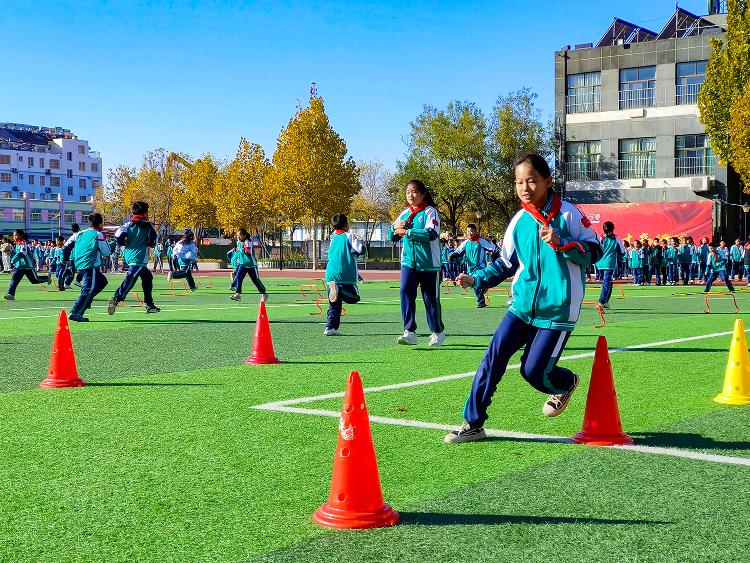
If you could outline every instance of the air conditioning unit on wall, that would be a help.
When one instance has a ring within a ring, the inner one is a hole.
[[[692,191],[698,193],[707,192],[713,190],[715,183],[715,178],[707,176],[701,176],[699,177],[694,177],[690,178],[690,187]]]

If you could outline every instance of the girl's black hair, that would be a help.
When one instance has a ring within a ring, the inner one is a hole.
[[[514,169],[518,166],[524,163],[528,163],[531,167],[545,179],[551,177],[551,172],[549,166],[545,158],[536,153],[526,153],[517,157],[514,163]]]
[[[414,186],[420,193],[424,194],[424,204],[435,207],[435,202],[433,197],[430,191],[422,181],[417,179],[413,179],[406,183],[406,188],[410,185]]]
[[[245,241],[248,237],[249,239],[249,234],[246,229],[242,228],[241,227],[238,231],[238,233]]]
[[[603,230],[605,234],[610,234],[614,232],[614,226],[613,222],[609,221],[607,221],[603,223]]]

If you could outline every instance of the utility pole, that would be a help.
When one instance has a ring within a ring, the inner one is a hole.
[[[560,183],[561,197],[565,198],[567,179],[567,146],[566,135],[567,95],[567,82],[569,53],[571,46],[566,44],[557,55],[562,57],[563,61],[563,76],[562,99],[562,117],[557,119],[555,134],[556,140],[558,146],[557,163],[558,182]]]

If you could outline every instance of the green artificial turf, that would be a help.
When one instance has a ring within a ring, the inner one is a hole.
[[[279,365],[247,366],[259,296],[246,292],[241,304],[228,301],[227,278],[213,278],[217,286],[185,297],[165,296],[166,280],[158,277],[156,302],[164,311],[149,316],[130,299],[113,317],[106,316],[106,300],[122,278],[110,275],[110,285],[95,303],[88,324],[70,324],[80,375],[89,385],[79,389],[41,390],[58,313],[73,302],[78,292],[42,292],[22,282],[15,302],[0,303],[0,559],[4,560],[421,561],[712,561],[741,560],[750,550],[749,467],[632,452],[512,438],[455,446],[443,445],[443,431],[372,423],[385,499],[402,512],[402,522],[393,529],[343,532],[318,528],[310,514],[327,499],[338,424],[337,418],[253,409],[258,404],[342,392],[349,370],[359,370],[366,388],[474,371],[505,309],[503,295],[492,292],[492,308],[476,310],[472,295],[442,293],[447,337],[444,348],[428,349],[424,315],[419,304],[420,345],[413,348],[394,345],[402,330],[395,282],[367,283],[361,287],[362,303],[347,307],[340,338],[324,338],[322,320],[309,298],[301,302],[298,279],[266,279],[272,297],[267,306]],[[623,425],[639,444],[750,458],[750,407],[725,407],[711,401],[721,390],[730,336],[714,337],[611,354]],[[613,298],[605,329],[594,329],[599,316],[587,305],[564,355],[589,354],[603,333],[612,349],[732,330],[736,315],[728,297],[711,298],[712,313],[706,316],[700,288],[627,288],[625,300]],[[581,385],[563,416],[549,420],[541,415],[543,398],[511,368],[499,385],[487,427],[566,437],[581,429],[591,357],[562,361],[583,376]],[[370,415],[457,425],[471,381],[470,377],[366,394]],[[325,399],[295,406],[340,411],[341,399]],[[737,294],[741,310],[750,308],[750,294]],[[587,300],[596,301],[596,290],[587,292]]]

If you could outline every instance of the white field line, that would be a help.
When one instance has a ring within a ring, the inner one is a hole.
[[[708,462],[750,466],[750,458],[745,458],[704,453],[681,449],[636,445],[630,446],[612,446],[612,448],[643,453],[669,456]],[[253,406],[252,409],[289,413],[333,417],[338,418],[341,414],[336,411],[295,407],[290,406],[331,399],[343,398],[344,392],[337,392],[327,394],[280,401]],[[365,388],[364,393],[369,394],[472,377],[475,372],[455,374],[374,387]],[[545,442],[571,443],[571,438],[485,428],[487,436],[522,440]],[[708,334],[610,349],[609,354],[631,351],[730,335],[734,332],[732,330]],[[454,429],[454,425],[418,421],[375,416],[369,416],[372,422],[383,424],[446,431]],[[594,352],[562,356],[560,361],[594,357]],[[520,364],[509,365],[507,369],[518,369]],[[744,332],[750,332],[749,328]]]
[[[700,461],[725,464],[750,466],[750,458],[746,458],[705,453],[681,449],[636,445],[630,446],[608,446],[607,449],[612,449],[642,453],[675,457]],[[487,436],[514,440],[551,443],[574,444],[570,438],[484,428]],[[450,431],[454,429],[454,425],[418,421],[375,416],[369,416],[370,421],[375,423],[433,430]],[[334,418],[339,418],[341,414],[337,411],[280,406],[266,404],[253,407],[255,409],[289,413],[322,416]]]
[[[476,373],[472,371],[462,373],[415,380],[374,387],[368,387],[363,390],[368,394],[405,388],[473,377]],[[675,339],[608,349],[610,354],[638,350],[711,338],[732,335],[733,331],[720,332]],[[289,406],[337,398],[343,398],[345,392],[336,392],[326,394],[278,401],[256,406],[252,408],[261,408],[270,407],[265,410],[272,410]],[[558,361],[566,361],[594,357],[595,351],[563,356]],[[508,370],[520,368],[520,364],[508,365]],[[749,328],[744,332],[750,332]]]

